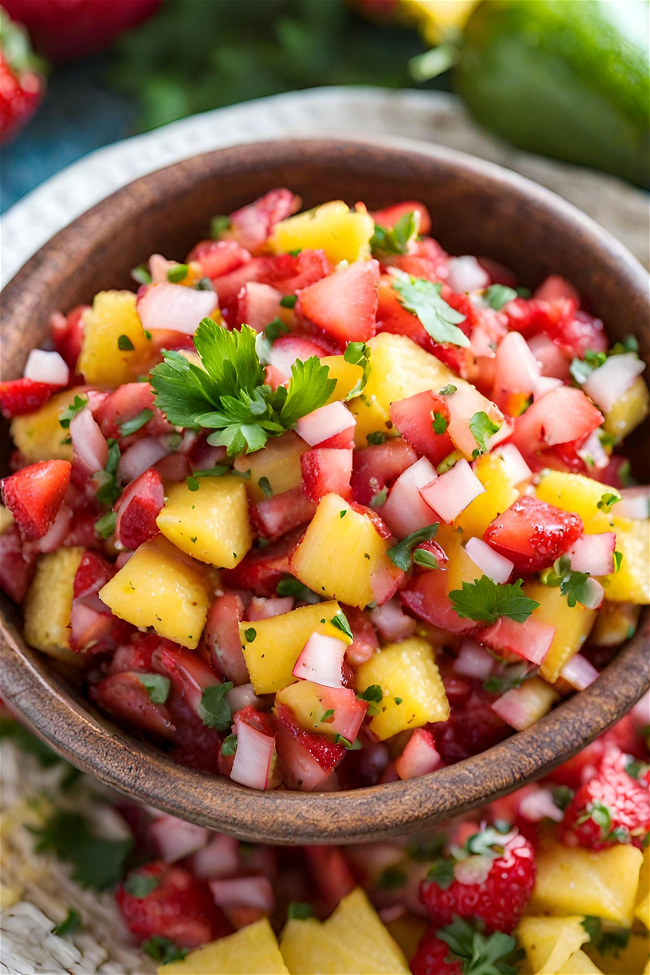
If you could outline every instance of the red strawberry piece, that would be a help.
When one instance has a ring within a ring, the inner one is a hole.
[[[275,188],[253,202],[233,212],[230,216],[230,231],[242,247],[254,252],[263,247],[276,224],[292,215],[300,208],[301,199],[286,188]]]
[[[484,539],[514,563],[517,572],[536,572],[551,566],[577,539],[582,534],[583,526],[581,518],[573,512],[568,512],[529,496],[522,496],[493,521],[484,532]]]
[[[421,884],[420,896],[434,925],[439,926],[449,925],[456,916],[469,920],[483,922],[489,931],[513,932],[532,894],[536,873],[534,849],[528,840],[515,830],[504,834],[489,826],[467,839],[460,854],[434,861],[427,877]]]
[[[452,706],[451,715],[448,721],[431,725],[438,751],[446,764],[452,764],[484,751],[508,737],[513,731],[489,706],[496,697],[484,691],[478,682],[472,682],[475,686],[466,698],[454,706],[452,690],[462,690],[449,686],[448,693]],[[444,681],[447,689],[449,681]]]
[[[169,641],[164,641],[154,633],[146,634],[136,632],[129,641],[118,647],[113,656],[108,668],[110,673],[117,673],[125,671],[139,671],[150,672],[154,670],[152,659],[153,652],[162,644],[167,644],[171,647],[175,646]]]
[[[164,504],[164,489],[160,473],[151,467],[129,484],[117,502],[114,509],[117,513],[115,536],[126,549],[133,550],[159,532],[156,519]]]
[[[303,452],[300,459],[301,465],[303,492],[310,501],[317,502],[328,493],[335,493],[346,499],[351,497],[350,479],[352,472],[352,449],[336,449],[320,447]]]
[[[91,684],[89,688],[90,697],[98,706],[112,715],[121,723],[141,731],[165,738],[174,739],[176,731],[167,707],[163,704],[153,702],[145,685],[140,681],[138,673],[124,671],[107,676],[96,684]]]
[[[82,316],[89,306],[81,305],[75,307],[65,316],[58,312],[54,313],[50,320],[50,328],[55,348],[66,362],[73,374],[76,370],[76,364],[81,351],[83,336],[83,325]]]
[[[196,652],[166,641],[161,643],[152,655],[152,665],[157,672],[170,678],[174,697],[180,697],[186,702],[195,714],[200,716],[202,698],[205,691],[222,683],[221,678],[213,668]]]
[[[244,606],[239,596],[234,593],[227,593],[216,598],[209,608],[201,641],[201,649],[207,653],[217,671],[223,674],[227,680],[231,680],[237,685],[249,682],[248,669],[243,655],[239,630],[239,624],[244,615]]]
[[[62,3],[49,0],[3,0],[3,5],[11,17],[25,24],[29,31],[37,51],[50,60],[60,62],[91,55],[109,46],[118,35],[140,24],[154,13],[162,0],[130,0],[126,4],[120,0],[66,0]]]
[[[129,444],[134,440],[148,435],[157,436],[174,432],[164,415],[154,404],[154,391],[150,384],[145,382],[124,383],[113,393],[103,400],[99,407],[94,413],[105,437],[122,438]],[[140,416],[143,410],[149,410],[152,416],[132,434],[123,437],[122,428],[124,424]]]
[[[343,898],[355,888],[355,880],[343,852],[338,847],[320,846],[304,846],[304,852],[313,883],[322,901],[325,913],[330,914]]]
[[[407,442],[400,438],[392,438],[381,444],[372,444],[355,452],[353,462],[353,470],[351,482],[354,500],[362,505],[369,505],[372,499],[388,484],[394,480],[417,460],[417,454]]]
[[[0,588],[15,602],[19,604],[23,602],[36,571],[38,552],[36,548],[25,544],[16,525],[11,525],[0,537]]]
[[[311,520],[315,514],[316,506],[303,492],[302,487],[297,487],[258,502],[251,510],[251,519],[254,525],[262,536],[273,540],[278,538],[295,528]]]
[[[234,271],[251,260],[251,254],[235,241],[231,240],[206,240],[198,243],[190,252],[187,258],[188,262],[196,261],[201,265],[204,275],[212,279],[220,277]]]
[[[347,648],[345,661],[351,663],[353,667],[357,667],[374,655],[379,646],[379,642],[375,628],[366,613],[354,607],[350,607],[346,605],[344,611],[349,623],[353,636],[353,641]]]
[[[450,418],[449,406],[444,398],[431,391],[425,391],[400,401],[393,402],[390,406],[390,416],[394,426],[419,454],[427,457],[436,466],[455,449],[447,430]]]
[[[275,257],[269,269],[268,276],[268,281],[285,294],[292,294],[313,284],[331,273],[331,266],[323,250],[302,249],[298,254],[282,254]]]
[[[233,325],[238,327],[245,323],[258,332],[262,332],[268,324],[278,317],[282,310],[280,303],[283,293],[270,285],[259,282],[250,282],[242,288],[237,297],[237,303]]]
[[[168,865],[160,861],[154,861],[130,873],[123,884],[117,890],[116,899],[129,930],[141,940],[157,936],[171,939],[177,946],[192,948],[217,939],[230,933],[230,926],[221,911],[215,903],[207,883],[196,879],[189,871],[177,865]]]
[[[43,62],[32,53],[29,37],[23,26],[9,18],[15,16],[16,21],[22,20],[21,12],[25,5],[20,3],[11,4],[16,9],[12,11],[8,9],[10,4],[3,4],[2,19],[2,36],[0,42],[0,141],[5,142],[12,138],[27,122],[35,112],[42,98],[45,88],[45,81],[40,71]]]
[[[277,585],[285,575],[289,573],[289,556],[303,531],[299,528],[278,541],[263,548],[251,550],[247,555],[234,569],[222,570],[221,576],[224,585],[234,589],[251,589],[257,596],[270,597],[276,594]]]
[[[538,450],[566,445],[580,446],[590,434],[603,423],[603,416],[582,390],[563,385],[555,387],[538,399],[522,414],[516,418],[512,441],[526,457]]]
[[[392,229],[401,218],[413,212],[417,213],[419,218],[419,223],[418,228],[419,234],[424,235],[428,234],[431,228],[431,220],[429,212],[423,203],[416,201],[405,201],[405,202],[392,205],[377,211],[371,214],[375,223],[383,227]]]
[[[437,937],[436,927],[432,927],[423,937],[414,956],[410,962],[411,972],[415,975],[463,975],[463,966],[461,958],[451,954],[449,945]]]
[[[448,594],[447,575],[444,569],[431,572],[426,572],[412,578],[404,590],[400,593],[400,597],[405,606],[416,615],[437,627],[457,633],[467,632],[474,628],[475,624],[470,620],[460,618],[456,612]]]
[[[14,516],[23,538],[31,540],[43,537],[53,523],[63,502],[70,478],[71,466],[70,462],[61,460],[48,460],[35,463],[2,480],[1,486],[4,503]]]
[[[293,789],[311,790],[322,784],[330,773],[341,761],[346,753],[342,744],[336,744],[324,735],[308,732],[301,728],[296,722],[290,709],[282,704],[277,704],[274,710],[276,729],[276,746],[284,784]]]
[[[98,592],[100,588],[108,582],[115,572],[114,566],[96,552],[84,552],[75,576],[73,595],[75,599],[83,598]]]
[[[506,960],[516,948],[515,938],[498,931],[486,936],[480,926],[475,926],[460,918],[456,918],[452,924],[442,929],[436,929],[435,924],[426,932],[419,945],[415,956],[411,959],[410,966],[413,975],[483,975],[488,972],[513,971],[517,969],[508,965]]]
[[[625,770],[626,757],[617,749],[610,747],[603,758],[599,771],[579,788],[566,808],[561,830],[561,838],[568,845],[574,846],[578,845],[596,850],[617,844],[643,840],[650,829],[650,794],[646,783],[640,783]]]
[[[25,378],[14,380],[0,382],[0,410],[7,419],[31,413],[38,409],[47,402],[54,393],[61,391],[61,387],[46,383],[33,381]]]
[[[351,341],[367,341],[375,332],[377,305],[377,284],[379,269],[377,262],[373,260],[356,262],[334,273],[303,290],[300,294],[299,302],[302,313],[312,322],[343,345]]]
[[[274,341],[270,355],[270,365],[282,375],[284,381],[290,378],[292,365],[297,360],[305,361],[312,357],[322,358],[329,354],[329,350],[325,349],[317,339],[309,338],[298,335],[291,334],[281,336]]]

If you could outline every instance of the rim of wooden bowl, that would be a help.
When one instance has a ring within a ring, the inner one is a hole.
[[[639,340],[643,357],[649,361],[650,288],[647,273],[618,241],[566,201],[513,172],[444,147],[384,138],[380,140],[312,139],[249,144],[193,157],[135,180],[86,212],[39,249],[2,293],[2,329],[6,376],[18,375],[30,348],[42,341],[49,312],[91,297],[98,289],[128,285],[127,272],[156,246],[196,240],[212,212],[211,199],[217,198],[226,213],[274,185],[287,185],[303,193],[308,206],[340,194],[351,204],[360,197],[376,208],[402,198],[450,198],[458,209],[440,206],[434,214],[434,232],[451,251],[486,254],[515,268],[533,284],[551,270],[562,271],[589,297],[615,337],[632,331]],[[18,611],[3,599],[0,629],[0,685],[3,697],[60,755],[121,793],[185,819],[252,841],[278,843],[341,843],[383,838],[423,829],[492,800],[540,776],[570,757],[624,714],[650,686],[650,612],[645,609],[637,632],[592,686],[564,702],[530,728],[473,757],[419,778],[347,791],[316,793],[248,790],[225,778],[190,770],[120,728],[94,709],[50,659],[23,644]],[[166,231],[169,214],[179,208],[187,220],[187,232]],[[22,337],[30,324],[34,328],[33,344]]]

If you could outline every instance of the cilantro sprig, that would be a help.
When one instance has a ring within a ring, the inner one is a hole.
[[[515,975],[519,970],[518,962],[521,956],[516,950],[516,939],[499,931],[487,936],[464,919],[457,916],[449,926],[437,930],[436,936],[450,947],[450,959],[461,963],[463,975]]]
[[[500,284],[493,284],[484,290],[483,297],[488,306],[497,311],[501,310],[507,303],[517,297],[517,291],[507,286]]]
[[[493,422],[485,412],[480,411],[473,414],[469,424],[470,429],[478,445],[478,449],[472,453],[478,455],[484,453],[488,450],[487,440],[501,429],[501,424]]]
[[[523,624],[540,604],[520,591],[524,581],[520,578],[513,584],[501,584],[493,582],[488,576],[484,575],[473,583],[462,581],[462,589],[452,590],[449,595],[458,616],[479,622],[494,623],[502,616]]]
[[[570,558],[566,555],[562,555],[553,565],[552,569],[546,571],[542,576],[543,584],[550,587],[559,587],[561,594],[566,596],[569,607],[573,608],[578,602],[584,605],[588,604],[590,595],[589,573],[575,571],[571,569]]]
[[[173,424],[181,427],[214,429],[207,441],[212,445],[224,445],[230,456],[259,450],[264,447],[269,437],[278,436],[294,425],[298,419],[325,404],[335,387],[335,380],[329,378],[329,369],[315,357],[293,363],[289,384],[274,391],[264,383],[264,370],[256,348],[257,332],[245,325],[239,330],[229,331],[207,317],[199,324],[194,340],[202,365],[202,369],[177,352],[164,352],[164,362],[152,369],[151,379],[156,395],[156,404]]]
[[[402,306],[418,318],[429,335],[438,343],[447,343],[463,347],[469,347],[469,340],[462,330],[457,327],[467,317],[449,305],[441,296],[442,283],[434,283],[426,279],[415,277],[397,269],[391,269],[394,279],[392,286]]]
[[[371,370],[370,360],[371,350],[369,346],[363,342],[350,342],[346,348],[343,357],[346,362],[353,364],[359,365],[363,371],[361,377],[345,397],[343,401],[347,401],[361,394],[367,383]]]
[[[379,224],[375,224],[373,236],[370,241],[370,247],[373,252],[388,255],[403,255],[407,253],[411,242],[417,236],[419,229],[419,214],[414,210],[403,215],[396,223],[393,228],[387,228]]]
[[[413,552],[423,543],[433,539],[438,529],[439,523],[437,522],[413,532],[395,545],[388,549],[386,553],[394,565],[406,572],[411,566]]]

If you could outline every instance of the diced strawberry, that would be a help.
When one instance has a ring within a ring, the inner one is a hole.
[[[417,454],[407,442],[400,438],[392,438],[384,443],[370,445],[354,452],[353,470],[351,482],[354,500],[361,504],[368,505],[371,501],[383,488],[416,462]]]
[[[199,715],[203,692],[209,688],[221,684],[222,680],[216,671],[196,652],[183,647],[161,642],[152,655],[152,663],[156,671],[170,678],[175,696],[180,696],[198,716]]]
[[[165,641],[154,633],[144,634],[136,631],[128,642],[124,643],[117,648],[108,666],[109,673],[118,673],[126,671],[150,672],[154,670],[152,655],[163,643],[172,647],[176,646],[170,641]]]
[[[440,756],[435,746],[435,739],[431,732],[423,728],[416,728],[402,752],[395,761],[395,769],[400,779],[407,780],[432,772],[442,764]]]
[[[421,202],[409,200],[402,203],[398,203],[374,212],[371,215],[375,223],[386,228],[393,228],[402,217],[410,213],[414,212],[418,214],[419,218],[418,233],[422,235],[428,234],[431,229],[431,220],[429,212],[425,205]]]
[[[576,443],[580,444],[603,423],[603,416],[582,390],[562,385],[552,389],[538,399],[520,416],[515,419],[515,430],[511,439],[526,458],[538,450],[543,448]]]
[[[291,377],[291,367],[296,360],[304,361],[315,356],[320,359],[330,353],[316,340],[309,339],[298,335],[284,335],[276,339],[272,347],[270,355],[270,364],[282,374],[284,381]]]
[[[273,544],[257,549],[252,549],[247,555],[234,569],[222,570],[221,574],[223,583],[230,588],[252,590],[256,595],[269,597],[275,595],[278,584],[285,575],[289,573],[289,556],[302,532],[300,528]]]
[[[484,533],[484,539],[515,564],[516,572],[536,572],[548,567],[582,535],[583,525],[581,518],[575,513],[566,511],[524,494],[490,524]]]
[[[155,463],[151,469],[154,473],[158,474],[163,480],[173,481],[178,483],[185,480],[192,472],[191,464],[187,455],[178,452],[169,454],[161,458]]]
[[[0,535],[0,588],[15,602],[19,604],[23,602],[36,571],[38,552],[35,547],[25,544],[16,525],[12,525]]]
[[[151,411],[153,415],[132,437],[138,439],[148,436],[157,436],[173,432],[174,428],[169,423],[162,412],[154,404],[154,391],[149,383],[142,382],[124,383],[103,401],[97,410],[93,410],[96,419],[105,437],[118,439],[122,437],[122,425],[137,417],[146,409]],[[131,438],[126,441],[131,444]]]
[[[237,297],[237,305],[233,325],[238,327],[242,324],[246,324],[258,332],[262,332],[266,326],[276,318],[281,311],[280,301],[282,297],[282,292],[267,284],[252,281],[243,286]]]
[[[263,247],[276,224],[292,215],[300,208],[301,202],[300,198],[286,188],[276,188],[268,192],[253,202],[233,212],[230,216],[231,225],[229,231],[242,246],[253,252]]]
[[[239,632],[239,623],[244,617],[244,608],[241,600],[235,593],[229,593],[217,597],[210,606],[201,640],[201,649],[207,652],[216,670],[237,685],[249,682],[249,676],[242,650]]]
[[[281,765],[283,782],[291,788],[308,791],[321,785],[329,774],[340,762],[345,754],[345,749],[342,745],[334,743],[325,736],[305,731],[295,721],[289,708],[282,704],[277,704],[274,710],[277,733],[276,742],[278,757]]]
[[[482,644],[503,656],[512,653],[529,661],[537,667],[541,664],[549,650],[555,634],[555,626],[538,620],[533,615],[521,623],[505,617],[501,617],[490,627],[481,629],[477,635],[477,640]]]
[[[559,275],[554,274],[546,278],[536,289],[533,296],[535,300],[542,300],[550,302],[566,299],[572,300],[577,308],[580,303],[580,298],[578,292],[568,280]]]
[[[163,704],[154,703],[151,699],[148,690],[140,680],[137,673],[125,671],[107,676],[96,684],[90,684],[89,689],[90,697],[99,707],[113,715],[118,720],[133,728],[165,738],[174,740],[176,730],[167,707]]]
[[[611,728],[584,748],[576,755],[550,773],[549,778],[554,782],[576,790],[595,776],[600,767],[606,752],[613,747],[640,759],[647,758],[647,753],[642,736],[636,730],[628,714]]]
[[[317,507],[303,492],[301,487],[297,487],[261,501],[254,505],[251,511],[252,522],[263,537],[273,540],[278,538],[295,528],[311,520],[315,513]]]
[[[446,572],[441,569],[413,577],[407,585],[405,589],[400,592],[400,597],[405,606],[416,615],[438,627],[456,633],[466,632],[472,629],[475,625],[471,620],[461,619],[456,612],[448,594]]]
[[[285,294],[292,294],[313,284],[328,275],[331,271],[331,266],[323,250],[302,249],[298,254],[282,254],[275,257],[268,270],[268,282]]]
[[[90,307],[85,305],[79,305],[70,310],[66,316],[55,313],[50,320],[50,328],[56,351],[60,354],[70,368],[71,373],[76,373],[76,366],[81,350],[83,339],[83,326],[82,315]]]
[[[168,865],[161,861],[154,861],[132,872],[124,883],[117,890],[116,899],[129,930],[141,940],[157,937],[169,939],[179,947],[194,948],[229,934],[231,929],[221,910],[215,903],[207,883],[196,879],[188,870],[176,865]],[[145,878],[153,888],[144,897],[137,893],[129,893],[130,879],[139,877]]]
[[[204,275],[211,279],[219,278],[234,271],[251,260],[251,253],[234,240],[205,240],[198,243],[190,252],[187,258],[188,262],[196,261],[201,265]]]
[[[24,378],[0,382],[0,410],[7,419],[31,413],[38,409],[48,401],[53,394],[60,391],[61,387],[50,383],[38,382]]]
[[[304,846],[304,852],[313,883],[323,903],[324,912],[329,915],[343,898],[352,891],[355,886],[355,880],[343,852],[339,848],[330,846]]]
[[[234,314],[236,306],[236,299],[243,286],[250,282],[265,281],[269,275],[269,270],[272,265],[272,258],[265,256],[261,257],[255,257],[233,270],[218,277],[211,279],[214,289],[217,294],[220,309],[228,311],[229,320]]]
[[[125,549],[132,550],[158,533],[156,519],[164,505],[164,488],[160,473],[151,467],[130,483],[116,503],[114,509],[117,513],[115,536]]]
[[[510,736],[512,730],[490,707],[496,696],[485,691],[479,681],[470,681],[474,689],[453,707],[448,722],[441,722],[428,726],[434,735],[437,749],[445,763],[451,764],[482,752]],[[436,572],[429,575],[435,576]]]
[[[330,493],[335,493],[346,499],[351,497],[350,479],[352,474],[352,449],[335,449],[320,447],[305,451],[301,456],[302,485],[304,493],[311,502],[319,502],[324,495]]]
[[[63,502],[70,478],[71,466],[70,462],[61,460],[48,460],[35,463],[2,480],[1,486],[4,503],[13,515],[24,539],[32,540],[43,537],[53,523]]]
[[[75,599],[80,599],[98,592],[112,577],[115,572],[114,566],[96,552],[84,552],[75,576],[73,595]]]
[[[454,445],[447,431],[450,415],[449,406],[444,398],[431,391],[426,391],[390,404],[390,415],[394,426],[419,454],[426,456],[435,466],[454,450]],[[437,424],[441,432],[437,433],[433,424]]]
[[[366,341],[374,335],[377,307],[377,283],[379,275],[379,267],[376,261],[359,261],[341,269],[301,291],[299,300],[301,311],[316,325],[343,345],[351,341]]]
[[[353,634],[353,641],[348,647],[346,653],[346,659],[353,667],[357,667],[373,656],[379,646],[379,642],[375,628],[368,616],[363,611],[353,607],[345,606],[344,610]]]

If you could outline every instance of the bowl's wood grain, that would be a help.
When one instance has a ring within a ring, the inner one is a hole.
[[[491,256],[517,271],[523,283],[533,286],[549,273],[562,272],[590,299],[592,311],[603,318],[613,339],[635,333],[646,361],[650,361],[650,296],[648,275],[620,244],[560,198],[515,174],[451,150],[400,143],[382,144],[311,140],[243,146],[189,159],[136,181],[90,210],[45,245],[7,286],[2,297],[3,377],[19,376],[29,350],[44,340],[50,311],[89,301],[99,289],[133,286],[128,271],[155,251],[182,259],[190,246],[206,232],[209,217],[245,204],[272,186],[285,185],[300,193],[307,207],[339,196],[351,204],[362,198],[373,209],[404,198],[422,199],[431,210],[434,236],[451,252]],[[565,703],[528,730],[478,756],[422,778],[350,792],[315,794],[247,791],[228,780],[184,769],[94,711],[68,678],[45,657],[25,646],[21,636],[19,612],[3,601],[0,683],[3,697],[19,710],[40,736],[72,762],[120,791],[190,820],[252,840],[283,843],[348,842],[412,832],[479,805],[533,779],[569,757],[620,717],[650,685],[649,658],[650,616],[646,610],[640,630],[593,686]],[[647,455],[639,454],[639,476],[648,477]],[[9,438],[3,437],[5,457]]]

